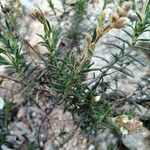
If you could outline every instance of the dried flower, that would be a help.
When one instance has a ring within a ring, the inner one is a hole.
[[[116,117],[112,118],[111,119],[112,123],[119,128],[120,132],[123,134],[128,134],[129,132],[139,130],[142,126],[143,128],[143,123],[139,121],[140,120],[136,117],[130,120],[129,119],[127,115],[123,115],[119,116]]]
[[[120,130],[123,135],[127,135],[129,133],[128,130],[127,130],[122,127],[121,126]]]
[[[119,7],[117,8],[117,12],[120,18],[121,17],[126,17],[127,15],[127,13],[123,8]]]
[[[123,28],[125,27],[126,23],[126,18],[124,17],[120,17],[122,18],[119,18],[116,22],[114,27],[118,29]]]
[[[91,104],[92,106],[96,106],[97,104],[100,100],[101,96],[96,96],[91,99]]]
[[[123,10],[125,10],[127,12],[131,9],[132,5],[132,3],[130,2],[125,1],[122,6]]]
[[[119,18],[119,14],[116,12],[114,12],[111,16],[111,22],[117,21]]]
[[[42,12],[43,11],[36,10],[36,11],[31,14],[36,18],[42,23],[43,23],[44,17],[44,16]]]
[[[140,122],[138,117],[134,117],[136,118],[133,118],[126,123],[128,127],[128,131],[132,131],[140,129],[142,126],[143,128],[143,124],[141,121]]]

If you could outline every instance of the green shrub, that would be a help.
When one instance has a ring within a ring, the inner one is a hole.
[[[121,51],[117,54],[113,54],[111,60],[105,60],[108,64],[99,69],[91,69],[92,65],[90,61],[94,50],[95,45],[100,38],[113,28],[123,28],[125,25],[125,21],[121,22],[121,26],[117,26],[117,20],[114,21],[111,17],[110,25],[106,28],[102,28],[105,17],[104,9],[99,15],[97,25],[92,34],[86,37],[87,45],[82,49],[80,54],[71,51],[62,55],[58,46],[59,40],[61,37],[61,29],[58,27],[53,27],[49,21],[44,15],[40,9],[39,9],[32,15],[37,18],[44,28],[44,35],[39,35],[42,40],[39,44],[46,47],[49,53],[42,55],[38,54],[30,44],[19,36],[15,34],[18,28],[14,28],[14,23],[16,27],[16,18],[12,24],[12,16],[11,12],[4,12],[4,19],[0,20],[3,25],[3,29],[0,35],[0,41],[1,45],[0,52],[0,65],[5,65],[9,72],[11,77],[7,76],[1,76],[2,78],[6,78],[15,81],[21,85],[20,91],[25,98],[30,98],[34,100],[37,92],[44,92],[43,97],[48,98],[52,103],[52,109],[61,104],[64,108],[64,111],[69,111],[71,112],[75,122],[87,135],[92,134],[96,134],[101,127],[108,125],[107,118],[108,116],[112,116],[114,112],[111,109],[112,105],[116,104],[118,99],[111,101],[109,99],[106,91],[110,88],[110,83],[105,81],[105,79],[118,71],[133,78],[132,72],[128,68],[128,64],[132,63],[135,61],[141,63],[137,58],[137,53],[132,53],[133,49],[139,48],[138,41],[146,40],[139,38],[141,34],[147,31],[150,25],[149,19],[150,9],[148,0],[147,5],[143,4],[143,9],[142,14],[136,12],[136,19],[134,24],[130,24],[133,34],[124,29],[123,30],[127,35],[131,37],[131,41],[127,41],[116,36],[117,39],[124,43],[122,46],[116,45],[112,42],[111,44]],[[80,29],[77,24],[81,23],[84,18],[86,5],[86,1],[82,0],[78,0],[74,7],[76,11],[72,21],[72,25],[67,35],[72,40],[73,46],[78,46],[78,37],[80,40]],[[22,50],[23,45],[27,45],[37,56],[37,57],[44,66],[42,67],[32,58],[31,62],[26,62],[26,53]],[[86,81],[87,74],[95,70],[101,71],[100,75],[89,82]],[[131,49],[131,51],[126,51],[125,44],[127,44]],[[2,144],[5,140],[5,131],[2,135]],[[54,10],[52,3],[49,0],[50,7]],[[13,77],[14,73],[18,77],[17,79]],[[110,69],[114,69],[114,71],[110,73]],[[119,2],[122,4],[123,0]]]

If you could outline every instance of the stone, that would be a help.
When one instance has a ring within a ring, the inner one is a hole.
[[[0,66],[0,75],[4,75],[5,69],[6,71],[5,67],[6,66]]]
[[[55,150],[55,147],[51,140],[49,140],[45,143],[44,148],[44,150]]]
[[[33,1],[27,0],[20,0],[21,5],[24,7],[25,7],[26,11],[31,12],[35,9],[36,9],[36,6],[31,2]]]
[[[15,94],[13,97],[13,103],[21,104],[24,100],[23,96],[20,94]]]
[[[11,135],[8,135],[7,138],[7,142],[12,143],[15,148],[19,148],[25,141],[24,135],[28,135],[32,133],[31,132],[27,124],[26,124],[22,122],[15,122],[13,123],[8,126],[9,130],[11,133]]]
[[[116,136],[115,138],[115,135],[111,133],[111,130],[110,129],[106,129],[103,131],[99,132],[97,137],[96,140],[93,141],[96,141],[96,144],[99,150],[108,150],[108,146],[111,144],[113,146],[113,150],[116,150],[117,148],[117,144],[118,140]]]
[[[140,118],[145,119],[150,119],[150,109],[146,108],[141,105],[138,105],[137,103],[138,108],[136,107],[134,111],[136,115],[137,114]]]
[[[113,46],[109,45],[110,44],[114,44],[120,46],[122,45],[122,42],[114,37],[115,36],[119,36],[117,37],[122,38],[125,40],[129,40],[130,38],[120,29],[113,29],[110,31],[100,39],[99,40],[96,44],[96,46],[91,60],[91,64],[93,64],[90,69],[101,68],[106,65],[107,65],[107,62],[101,59],[100,58],[100,57],[107,60],[108,61],[112,60],[112,54],[119,54],[120,50],[117,48]],[[139,64],[136,66],[132,64],[130,64],[127,68],[130,70],[133,76],[133,78],[129,76],[122,76],[122,74],[121,72],[117,74],[118,78],[118,88],[127,94],[130,94],[136,90],[136,82],[138,81],[146,74],[148,66],[142,66]],[[95,77],[99,76],[101,72],[99,71],[94,71],[90,73],[89,72],[88,78],[93,78],[93,74],[95,74]],[[110,76],[107,76],[106,81],[110,81],[111,82],[110,86],[114,89],[115,89],[115,84]],[[142,55],[137,58],[145,64],[144,59],[145,58],[144,54],[140,54]],[[109,73],[115,70],[111,69],[110,69],[108,73]],[[126,47],[126,51],[129,51],[129,48]],[[114,77],[116,75],[115,72],[112,76]],[[126,30],[129,30],[127,27]],[[107,43],[109,44],[106,44]]]
[[[88,148],[88,150],[95,150],[95,145],[91,144]]]
[[[17,115],[18,120],[21,120],[25,115],[25,108],[23,107],[21,107],[18,112]]]
[[[4,150],[15,150],[13,149],[8,148],[6,145],[1,145],[1,149]]]
[[[122,141],[125,146],[130,150],[150,150],[150,142],[149,144],[150,138],[150,131],[147,129],[143,127],[142,129],[137,132],[135,132],[125,135],[122,136]]]

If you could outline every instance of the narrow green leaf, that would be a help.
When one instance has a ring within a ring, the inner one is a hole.
[[[0,65],[9,65],[9,63],[4,57],[0,56]]]

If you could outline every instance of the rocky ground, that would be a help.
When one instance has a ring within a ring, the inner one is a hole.
[[[53,150],[58,149],[56,145],[60,145],[59,150],[108,150],[106,149],[114,150],[126,150],[127,148],[130,150],[150,150],[150,136],[149,125],[143,127],[139,130],[122,136],[121,138],[122,144],[119,140],[109,129],[100,130],[97,137],[89,137],[88,139],[81,135],[80,134],[80,129],[74,125],[72,116],[69,112],[63,113],[62,109],[58,107],[54,109],[50,115],[47,115],[47,112],[52,104],[46,100],[39,101],[37,97],[38,106],[30,106],[22,104],[24,100],[21,95],[22,94],[9,92],[4,89],[0,89],[0,97],[11,97],[13,101],[17,105],[12,114],[17,117],[10,123],[8,127],[11,133],[12,134],[6,138],[12,144],[14,148],[9,147],[5,145],[1,145],[1,150],[30,150],[34,149],[39,150],[43,149],[46,150]],[[71,17],[74,13],[71,8],[71,6],[68,6],[65,11],[68,13],[64,13],[64,8],[59,0],[53,0],[54,6],[57,10],[55,15],[50,9],[46,0],[31,0],[33,1],[25,0],[20,0],[22,6],[24,10],[24,14],[20,21],[22,25],[20,31],[21,36],[25,39],[35,48],[37,52],[42,54],[46,53],[46,49],[38,45],[41,40],[37,35],[37,33],[43,33],[43,28],[41,24],[31,16],[31,15],[38,6],[51,21],[53,25],[59,25],[63,28],[64,34],[71,25]],[[101,39],[98,42],[95,49],[94,54],[91,60],[94,64],[93,68],[100,67],[106,63],[94,56],[99,56],[105,58],[109,60],[111,56],[109,55],[112,53],[117,53],[117,51],[114,47],[103,44],[107,42],[110,43],[119,43],[119,41],[114,38],[114,35],[120,35],[120,37],[126,36],[119,30],[115,29],[107,34]],[[144,67],[139,65],[137,66],[131,65],[130,68],[135,76],[135,79],[119,74],[119,88],[125,92],[125,93],[130,94],[136,90],[136,82],[142,82],[141,78],[149,74],[149,60],[143,55],[138,58],[142,60],[145,65]],[[93,27],[96,22],[96,19],[103,5],[103,0],[92,0],[88,2],[87,11],[87,19],[82,23],[87,25],[89,31]],[[138,106],[142,110],[135,109],[136,115],[142,119],[146,121],[150,119],[149,103],[145,103]],[[2,84],[4,88],[13,90],[19,88],[13,81],[8,80],[4,80]],[[122,106],[117,108],[116,111],[120,112],[120,114],[127,112],[130,108],[135,106],[127,102]],[[107,15],[109,16],[114,8],[114,5],[111,4],[107,6]],[[73,5],[77,0],[65,0],[69,5]],[[65,42],[67,47],[69,44],[69,40],[64,36],[61,40]],[[1,67],[0,74],[4,74],[4,69],[5,68]],[[38,147],[32,148],[37,143],[39,144]],[[150,34],[146,33],[147,38],[150,38]],[[2,4],[6,2],[5,0],[2,0]],[[57,19],[61,16],[62,20]],[[93,72],[97,75],[98,75],[98,72]],[[80,43],[83,43],[82,39]],[[88,76],[91,77],[91,74]]]

